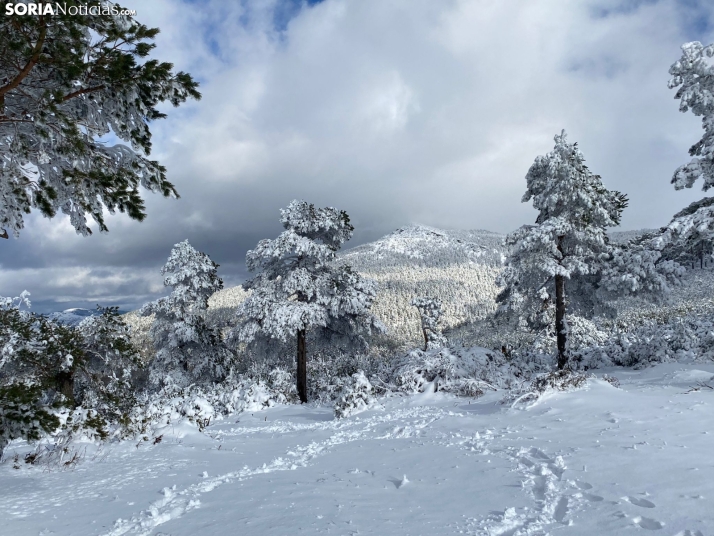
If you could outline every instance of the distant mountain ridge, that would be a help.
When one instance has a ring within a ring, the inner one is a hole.
[[[503,244],[504,235],[484,230],[444,230],[422,225],[407,225],[375,241],[346,250],[340,256],[338,262],[349,264],[359,273],[377,282],[379,290],[371,311],[390,329],[390,338],[397,344],[408,346],[420,345],[423,341],[418,312],[410,303],[416,297],[436,297],[441,300],[444,313],[442,323],[446,330],[483,318],[495,309],[495,298],[498,292],[495,280],[505,261],[506,250]]]
[[[340,259],[358,270],[403,264],[444,265],[451,263],[472,262],[492,266],[501,266],[505,259],[503,243],[504,235],[483,230],[444,230],[416,224],[402,227],[375,241],[346,250],[340,255]]]
[[[78,325],[85,319],[92,316],[96,316],[99,314],[97,310],[91,310],[80,308],[72,308],[57,312],[48,313],[47,318],[57,323],[74,327]]]

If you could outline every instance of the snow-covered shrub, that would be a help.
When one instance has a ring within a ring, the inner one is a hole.
[[[227,376],[231,368],[232,354],[223,343],[218,330],[209,327],[205,321],[209,297],[224,286],[217,274],[217,265],[205,254],[197,251],[186,241],[175,245],[161,273],[166,275],[164,285],[173,289],[170,295],[145,305],[139,313],[145,316],[154,314],[154,320],[150,332],[157,353],[150,365],[150,380],[154,386],[180,389],[196,382],[205,383],[221,380]]]
[[[81,322],[77,328],[83,342],[84,356],[77,364],[74,376],[75,403],[89,409],[96,411],[109,420],[121,420],[134,403],[135,383],[141,364],[139,354],[130,339],[130,329],[124,322],[118,311],[118,307],[98,307],[101,315],[89,317]]]
[[[395,361],[391,380],[399,391],[409,393],[421,392],[430,385],[435,390],[447,392],[462,396],[480,396],[487,390],[494,390],[498,388],[509,388],[528,379],[534,373],[543,370],[544,365],[536,359],[523,357],[519,359],[507,359],[503,354],[478,347],[465,348],[455,347],[429,351],[415,350]]]
[[[335,414],[337,418],[344,418],[359,413],[368,409],[375,404],[375,393],[374,389],[362,370],[353,374],[349,382],[344,385],[341,395],[335,405]]]
[[[210,385],[192,385],[179,390],[169,388],[143,396],[139,402],[132,410],[127,430],[134,435],[150,435],[164,427],[185,421],[195,424],[201,431],[212,422],[222,419],[225,415],[247,411],[258,411],[286,401],[284,393],[273,391],[269,385],[262,381],[257,381],[247,378],[237,378],[229,377],[223,383]]]
[[[299,400],[295,383],[295,379],[293,374],[282,368],[277,367],[269,372],[267,382],[278,403],[297,403]]]
[[[101,439],[108,436],[107,430],[123,426],[134,403],[134,387],[132,383],[138,363],[138,354],[130,343],[128,330],[115,307],[102,309],[101,314],[84,320],[77,329],[57,324],[44,317],[19,309],[20,300],[2,300],[0,307],[0,410],[4,439],[22,438],[36,440],[45,433],[95,436]],[[30,306],[25,295],[25,305]]]
[[[576,361],[580,368],[597,368],[597,363],[641,368],[656,363],[675,361],[710,360],[714,359],[714,319],[710,317],[687,316],[664,324],[652,323],[639,326],[631,331],[618,330],[602,345],[581,349],[578,353]]]
[[[320,404],[333,404],[341,395],[343,388],[350,382],[350,378],[361,370],[369,377],[373,377],[378,370],[382,360],[378,357],[360,352],[351,352],[344,348],[330,348],[324,345],[320,345],[319,349],[308,364],[308,373],[312,379],[308,393],[311,399]]]
[[[439,382],[444,383],[456,376],[456,357],[446,348],[435,351],[412,350],[397,365],[394,376],[396,386],[403,391],[410,393],[422,392],[428,384],[432,384],[434,390],[438,390]]]
[[[412,300],[411,305],[416,307],[419,311],[421,323],[421,327],[424,339],[424,350],[435,349],[441,348],[447,344],[447,339],[443,336],[440,325],[440,320],[442,316],[442,302],[438,298],[428,297],[417,297]]]
[[[73,373],[83,354],[79,336],[70,328],[54,324],[45,318],[20,309],[22,305],[29,307],[29,293],[25,292],[18,298],[0,298],[0,453],[11,439],[22,438],[33,441],[56,429],[60,423],[54,412],[63,405],[72,405],[74,396]]]
[[[548,373],[538,375],[530,382],[530,389],[535,392],[542,394],[548,390],[567,391],[577,389],[585,385],[589,376],[583,373],[565,370],[559,370]]]
[[[30,441],[36,441],[46,434],[58,428],[60,424],[59,420],[42,399],[42,389],[36,385],[26,385],[16,383],[0,387],[0,457],[10,441],[20,438]]]
[[[566,319],[568,337],[566,347],[569,352],[573,352],[580,348],[587,347],[599,346],[605,343],[609,337],[609,333],[601,328],[593,321],[579,316],[569,315]]]
[[[579,389],[585,386],[589,378],[594,376],[579,372],[565,369],[553,371],[537,375],[529,382],[523,385],[518,389],[510,390],[502,402],[514,405],[528,402],[532,403],[536,401],[548,392],[559,391],[570,391]]]

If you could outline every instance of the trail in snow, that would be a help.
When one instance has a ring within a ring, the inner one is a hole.
[[[359,427],[355,430],[340,430],[323,441],[310,443],[305,446],[297,446],[287,451],[285,457],[279,457],[256,468],[245,467],[238,471],[231,472],[196,483],[183,490],[176,491],[175,487],[162,489],[163,497],[151,504],[149,508],[128,520],[118,519],[113,529],[103,534],[107,536],[119,536],[127,534],[148,535],[157,526],[179,517],[193,509],[200,507],[200,496],[214,490],[223,484],[238,480],[243,480],[258,475],[279,471],[294,470],[306,466],[316,458],[324,454],[334,446],[360,440],[404,438],[418,434],[420,430],[428,426],[444,414],[443,410],[423,407],[417,407],[386,414],[374,416],[365,421],[334,421],[319,425],[296,427],[292,425],[285,426],[285,430],[327,429]],[[378,425],[395,421],[402,423],[391,431],[381,432],[377,429]],[[266,427],[267,431],[283,430],[283,423]],[[230,434],[241,435],[252,432],[244,429],[233,430]],[[407,482],[406,476],[400,486]]]
[[[714,394],[707,391],[685,393],[699,377],[711,377],[714,366],[671,364],[640,371],[606,371],[620,378],[622,390],[597,380],[581,391],[556,394],[520,410],[498,405],[499,392],[474,401],[437,394],[383,400],[384,409],[371,410],[344,420],[334,420],[330,409],[288,405],[259,413],[237,415],[208,427],[206,435],[187,428],[165,429],[162,443],[122,443],[108,446],[101,455],[89,455],[74,470],[46,472],[28,465],[16,470],[8,463],[0,464],[0,534],[19,536],[117,536],[121,535],[222,536],[227,533],[274,536],[300,532],[308,534],[469,534],[473,536],[542,536],[554,534],[630,536],[635,531],[664,536],[712,536],[714,512],[709,503],[714,495]]]

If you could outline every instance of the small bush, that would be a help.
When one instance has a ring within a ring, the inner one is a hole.
[[[557,391],[561,392],[575,390],[584,387],[592,376],[581,372],[567,370],[559,370],[535,376],[531,381],[519,389],[515,389],[509,392],[501,403],[510,403],[513,407],[518,404],[527,402],[534,403],[548,392]]]
[[[362,370],[358,372],[352,375],[351,380],[347,383],[343,389],[342,394],[335,405],[335,414],[337,418],[344,418],[359,413],[368,409],[375,404],[374,389]]]

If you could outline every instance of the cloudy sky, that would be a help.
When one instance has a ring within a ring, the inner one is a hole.
[[[552,150],[553,136],[563,128],[579,144],[592,171],[601,175],[606,186],[629,194],[630,206],[624,214],[622,230],[666,225],[672,214],[704,194],[699,190],[674,191],[670,183],[673,171],[688,160],[687,148],[701,137],[700,121],[691,114],[682,114],[667,85],[669,66],[680,57],[680,44],[690,41],[714,42],[714,2],[707,0],[350,0],[251,0],[235,1],[125,0],[122,5],[137,10],[137,20],[160,29],[156,56],[195,76],[204,99],[168,111],[169,117],[153,124],[154,156],[163,163],[182,197],[177,201],[147,194],[148,218],[141,225],[120,216],[108,218],[110,233],[77,237],[66,218],[30,217],[20,238],[0,244],[0,295],[14,295],[27,288],[33,295],[33,308],[39,312],[114,304],[128,310],[165,293],[159,272],[173,244],[186,238],[221,265],[220,274],[229,286],[245,280],[244,253],[260,240],[279,234],[278,211],[294,197],[347,210],[356,228],[353,245],[373,240],[405,224],[418,223],[444,228],[481,228],[505,233],[534,220],[535,212],[520,200],[525,188],[525,174],[536,156]]]

